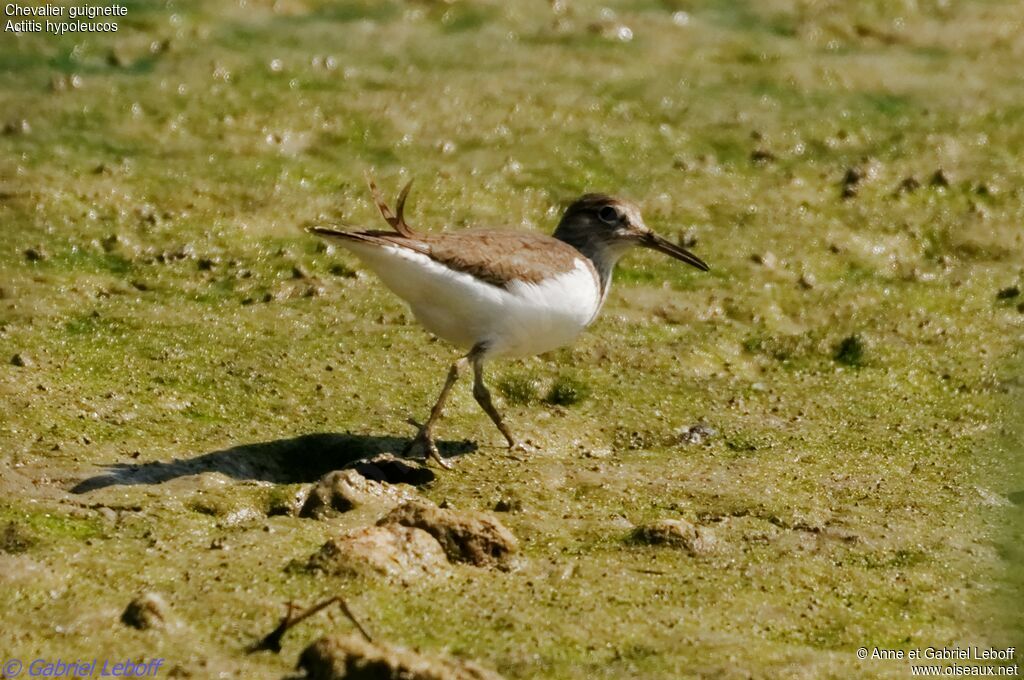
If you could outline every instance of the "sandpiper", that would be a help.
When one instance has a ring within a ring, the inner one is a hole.
[[[406,184],[398,197],[394,214],[382,199],[374,182],[367,178],[374,201],[392,230],[342,231],[315,226],[308,230],[350,250],[392,291],[407,302],[417,320],[431,333],[469,352],[453,363],[439,396],[416,438],[406,447],[406,456],[422,453],[447,468],[434,443],[433,428],[441,416],[450,391],[466,367],[472,366],[474,377],[473,396],[507,440],[510,448],[523,448],[502,419],[483,380],[484,362],[493,358],[541,354],[569,344],[594,321],[608,295],[613,269],[619,258],[636,245],[656,250],[707,272],[708,266],[692,252],[655,234],[646,225],[634,203],[601,194],[584,194],[568,207],[552,236],[529,232],[481,228],[439,233],[416,233],[405,223],[404,208],[411,184]]]

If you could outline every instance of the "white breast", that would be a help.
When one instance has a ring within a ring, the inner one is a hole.
[[[375,272],[386,286],[406,301],[419,322],[431,332],[455,345],[467,348],[486,342],[489,355],[524,356],[543,353],[571,343],[595,318],[603,301],[596,278],[583,258],[578,259],[574,269],[538,283],[516,282],[506,289],[482,281],[469,274],[453,270],[420,253],[396,246],[383,246],[353,242],[341,242]]]
[[[592,270],[581,256],[577,261],[574,269],[538,283],[517,282],[510,285],[506,293],[508,299],[503,306],[500,327],[500,336],[493,339],[493,352],[516,357],[539,354],[571,343],[596,317],[603,300],[596,278]]]

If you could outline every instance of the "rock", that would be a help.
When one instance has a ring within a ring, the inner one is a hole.
[[[848,167],[840,183],[842,188],[841,195],[842,199],[848,199],[856,197],[861,186],[865,183],[875,178],[878,174],[880,169],[880,165],[876,159],[864,158],[859,165]]]
[[[298,516],[310,518],[321,519],[338,512],[346,512],[354,508],[366,505],[383,505],[389,508],[415,497],[415,492],[404,485],[393,485],[370,480],[352,468],[328,473],[321,478],[310,492]]]
[[[523,504],[521,500],[511,497],[504,497],[495,502],[493,509],[496,512],[519,512],[523,510]]]
[[[271,516],[297,516],[304,506],[309,494],[309,488],[304,485],[280,485],[273,487],[268,498],[266,515]]]
[[[410,501],[395,509],[377,523],[382,526],[396,524],[421,529],[427,532],[439,542],[450,560],[469,563],[478,566],[490,566],[507,567],[513,554],[519,549],[517,539],[503,524],[490,514],[468,511],[445,510],[425,501]]]
[[[851,186],[859,184],[865,178],[865,172],[860,167],[849,167],[846,171],[842,180],[842,184],[846,186]]]
[[[1000,300],[1005,300],[1014,298],[1020,296],[1020,288],[1017,286],[1011,286],[998,290],[996,297]]]
[[[936,170],[929,181],[929,185],[933,187],[944,188],[948,187],[950,183],[949,179],[943,170],[941,168]]]
[[[684,430],[680,435],[680,443],[698,445],[704,443],[712,437],[719,433],[716,429],[704,423],[699,423]]]
[[[330,266],[328,270],[332,275],[345,278],[354,278],[358,275],[356,271],[340,263],[335,263]]]
[[[141,594],[130,602],[122,614],[121,620],[124,624],[141,630],[152,629],[164,629],[174,626],[174,621],[168,605],[161,595],[153,592],[147,592]]]
[[[29,367],[33,366],[33,362],[28,356],[22,353],[15,353],[10,360],[10,364],[17,367]]]
[[[634,540],[653,545],[665,545],[682,548],[690,554],[695,556],[708,554],[714,551],[716,540],[714,534],[709,528],[696,526],[688,521],[680,519],[663,519],[637,528],[633,534]]]
[[[974,486],[977,492],[983,505],[990,507],[1012,507],[1014,504],[1009,497],[1005,496],[983,487],[979,486]]]
[[[25,259],[31,262],[39,262],[48,259],[47,253],[40,247],[33,247],[25,250],[24,255]]]
[[[351,531],[327,542],[309,560],[308,569],[334,575],[362,575],[378,573],[403,582],[407,582],[442,571],[448,567],[448,561],[440,544],[428,533],[420,529],[392,524],[385,526],[374,526]]]
[[[698,245],[698,236],[695,230],[688,230],[680,235],[677,240],[679,245],[686,248],[692,248]]]
[[[911,193],[920,188],[920,183],[914,176],[908,176],[901,181],[895,192],[896,194]]]
[[[865,347],[864,343],[859,336],[854,334],[846,337],[836,345],[833,355],[833,359],[839,363],[850,366],[858,366],[862,364],[865,352]]]
[[[12,136],[15,135],[25,135],[31,133],[31,125],[27,119],[20,119],[6,122],[3,127],[3,134]]]
[[[399,458],[389,453],[382,453],[370,458],[356,461],[349,466],[367,479],[380,482],[386,482],[394,484],[401,483],[417,486],[430,482],[435,478],[435,474],[424,465],[415,461]]]
[[[0,552],[11,554],[16,554],[26,552],[38,542],[31,534],[27,533],[17,524],[13,522],[9,522],[0,534]]]
[[[329,635],[319,639],[304,650],[299,659],[298,668],[306,671],[306,680],[501,680],[502,676],[473,662],[446,656],[430,656],[402,647],[381,642],[371,643],[355,635]]]

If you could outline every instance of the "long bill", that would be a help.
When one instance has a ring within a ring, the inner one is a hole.
[[[688,250],[665,239],[651,232],[650,234],[645,236],[641,242],[643,246],[662,253],[693,266],[703,271],[708,271],[709,267],[705,262]]]

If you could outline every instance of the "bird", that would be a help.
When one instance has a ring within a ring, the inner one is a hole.
[[[507,425],[484,382],[484,365],[489,360],[542,354],[570,344],[596,319],[608,296],[614,268],[621,257],[636,246],[654,250],[706,272],[710,267],[689,250],[660,236],[647,227],[636,203],[601,193],[585,193],[568,206],[552,234],[493,228],[477,228],[427,233],[414,231],[405,221],[404,212],[412,181],[403,186],[392,213],[371,176],[366,177],[373,200],[391,230],[348,231],[322,226],[309,226],[308,231],[353,253],[389,289],[408,304],[416,320],[432,334],[467,351],[454,362],[427,419],[405,449],[405,456],[426,458],[450,469],[436,447],[434,432],[452,388],[463,373],[472,368],[474,398],[514,450],[527,450]]]

